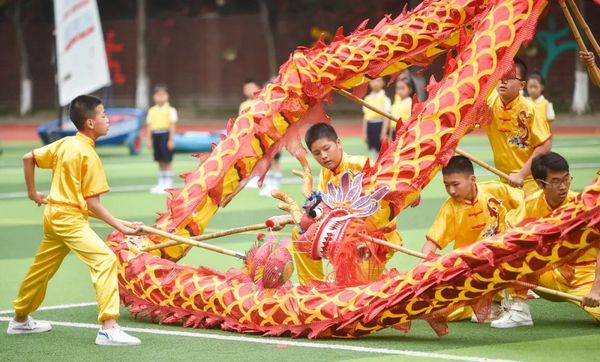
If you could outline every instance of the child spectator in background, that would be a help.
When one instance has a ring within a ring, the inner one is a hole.
[[[159,165],[159,176],[157,185],[149,191],[152,193],[164,193],[166,189],[172,188],[174,175],[172,164],[173,153],[175,145],[174,140],[176,123],[178,120],[177,110],[169,105],[169,94],[165,85],[155,85],[153,97],[155,104],[148,110],[146,122],[147,126],[148,140],[149,148],[153,148],[154,154],[154,159]]]
[[[383,140],[387,138],[389,121],[378,113],[371,110],[363,106],[363,139],[367,144],[373,160],[377,159]],[[377,78],[370,81],[369,85],[371,92],[365,97],[365,101],[376,108],[391,113],[391,101],[387,96],[383,88],[385,83],[383,78]]]
[[[279,189],[281,185],[282,175],[281,163],[280,160],[281,154],[279,151],[274,157],[271,168],[265,176],[262,188],[259,193],[260,196],[271,197],[271,191]],[[246,100],[241,103],[239,107],[238,116],[256,100],[256,96],[260,89],[258,85],[254,80],[250,78],[243,84],[243,93],[246,98]],[[246,187],[253,188],[258,188],[258,177],[254,177],[247,183]]]
[[[544,79],[539,72],[535,71],[530,74],[527,80],[527,90],[529,97],[535,105],[535,113],[536,117],[541,117],[551,125],[555,118],[555,113],[553,108],[553,104],[546,99],[543,94],[545,83]]]
[[[398,78],[396,82],[396,87],[394,101],[392,107],[392,114],[395,118],[390,121],[390,131],[391,139],[394,141],[397,122],[405,123],[411,115],[412,107],[412,100],[416,91],[414,81],[409,77],[404,77],[402,78]]]
[[[262,188],[259,193],[260,196],[267,197],[271,197],[271,192],[274,190],[278,190],[280,189],[283,176],[282,172],[282,168],[280,160],[281,156],[281,152],[278,152],[273,158],[273,160],[270,169],[265,176]],[[269,80],[263,83],[263,87],[268,86],[266,85],[275,81],[275,77],[271,77]],[[275,119],[275,123],[276,129],[278,126],[277,122],[282,120]]]
[[[238,110],[238,115],[240,115],[244,109],[248,108],[255,100],[254,94],[259,90],[257,83],[251,78],[249,78],[244,82],[242,90],[245,100],[240,103]],[[258,188],[258,177],[253,177],[246,185],[246,187],[251,188]]]
[[[249,78],[244,82],[243,87],[243,94],[246,99],[240,103],[238,111],[238,115],[242,113],[243,110],[251,105],[255,100],[255,93],[259,91],[260,89],[257,84],[253,79]]]

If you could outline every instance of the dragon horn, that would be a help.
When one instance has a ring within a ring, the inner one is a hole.
[[[277,205],[280,209],[290,213],[294,221],[297,225],[300,221],[303,214],[303,211],[296,201],[289,196],[285,193],[275,189],[272,193],[273,197],[282,201],[283,202]]]
[[[306,198],[310,197],[312,193],[313,189],[313,178],[311,170],[307,160],[303,155],[297,156],[297,158],[302,166],[303,171],[293,170],[292,172],[297,176],[303,178],[303,193]]]

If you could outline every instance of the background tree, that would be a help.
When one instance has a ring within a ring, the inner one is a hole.
[[[574,80],[574,86],[571,110],[577,114],[580,115],[589,109],[589,79],[586,67],[582,65],[576,53]],[[585,17],[585,1],[580,0],[576,2],[577,6],[584,17]],[[586,36],[582,34],[582,36]]]
[[[137,50],[136,54],[137,62],[137,72],[136,95],[135,100],[136,108],[143,109],[147,109],[149,104],[149,82],[150,82],[147,71],[147,48],[146,44],[147,34],[147,25],[146,0],[137,0]]]
[[[27,2],[19,0],[0,0],[0,8],[4,6],[13,25],[15,32],[16,40],[20,61],[19,71],[20,81],[20,99],[19,114],[22,116],[32,111],[33,87],[33,83],[30,75],[29,60],[29,56],[27,48],[22,23],[22,6]]]
[[[277,73],[278,69],[277,50],[275,40],[274,28],[276,24],[274,21],[275,16],[273,16],[274,10],[270,9],[267,0],[258,0],[261,25],[264,33],[267,50],[267,56],[269,67],[269,77],[274,77]]]

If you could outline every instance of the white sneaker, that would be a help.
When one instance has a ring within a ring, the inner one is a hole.
[[[168,189],[172,189],[174,185],[174,178],[171,176],[164,178],[162,185],[163,190]]]
[[[271,191],[274,189],[268,186],[270,185],[265,185],[259,192],[259,196],[266,197],[271,197]]]
[[[163,190],[165,189],[165,187],[161,185],[158,185],[150,189],[150,193],[155,194],[164,194],[167,192]]]
[[[95,344],[100,345],[122,346],[129,345],[137,345],[141,344],[140,339],[132,336],[121,330],[121,329],[117,324],[115,326],[109,329],[104,329],[100,328],[98,332],[96,337]]]
[[[258,188],[258,179],[260,179],[256,176],[252,177],[245,186],[247,188]]]
[[[533,323],[529,307],[525,302],[513,302],[509,310],[505,313],[498,319],[491,322],[491,328],[511,328],[521,326],[533,326]]]
[[[502,315],[508,311],[508,307],[503,304],[497,302],[493,302],[491,306],[491,308],[490,315],[484,321],[480,322],[479,321],[475,313],[472,314],[471,318],[471,322],[476,323],[490,323],[495,320],[499,319]]]
[[[283,176],[281,172],[273,172],[272,183],[272,188],[278,190],[281,188],[281,184]]]
[[[53,328],[50,323],[45,321],[37,321],[32,318],[29,315],[28,318],[25,322],[18,322],[14,320],[10,320],[7,330],[7,334],[13,335],[20,334],[40,333],[49,331]]]

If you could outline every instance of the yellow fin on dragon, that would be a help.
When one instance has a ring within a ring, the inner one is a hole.
[[[362,25],[347,37],[339,30],[329,46],[320,41],[313,48],[296,50],[282,67],[276,80],[262,89],[256,102],[228,124],[227,133],[195,170],[183,175],[186,184],[167,199],[167,211],[157,219],[155,227],[183,236],[200,235],[214,214],[232,199],[253,175],[263,176],[275,154],[284,148],[304,163],[305,152],[299,141],[300,131],[310,124],[327,119],[322,107],[335,88],[353,88],[359,93],[371,78],[395,74],[411,65],[426,65],[443,53],[448,53],[443,79],[429,85],[429,98],[416,107],[411,117],[396,132],[396,141],[384,145],[376,162],[367,165],[360,176],[361,196],[381,197],[392,206],[393,218],[413,201],[453,153],[460,139],[476,122],[478,114],[484,110],[486,97],[494,85],[511,67],[513,56],[522,43],[531,39],[541,12],[548,2],[544,0],[425,0],[418,7],[395,18],[386,17],[371,30]],[[284,262],[290,258],[271,240],[249,252],[244,268],[221,272],[204,267],[195,268],[176,264],[191,247],[179,245],[143,253],[138,246],[164,242],[159,236],[127,237],[115,231],[106,240],[118,259],[120,293],[123,302],[134,315],[166,323],[179,323],[190,327],[215,328],[239,332],[314,338],[335,337],[360,337],[391,326],[406,330],[413,319],[426,319],[440,336],[447,332],[444,317],[454,309],[467,304],[482,310],[498,291],[513,285],[519,280],[531,278],[600,242],[600,180],[599,176],[572,202],[554,211],[553,215],[517,227],[449,254],[423,262],[404,274],[390,269],[373,282],[351,285],[325,283],[317,287],[295,286],[288,281],[290,266]],[[284,273],[272,275],[255,263],[272,261],[284,269]]]

